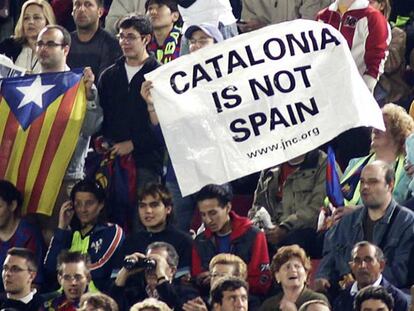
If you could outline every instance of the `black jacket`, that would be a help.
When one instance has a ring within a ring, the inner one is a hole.
[[[23,48],[23,44],[12,38],[7,38],[0,43],[0,54],[3,54],[10,58],[14,63],[21,52]]]
[[[394,306],[395,304],[394,310],[402,311],[406,311],[409,307],[408,296],[401,291],[390,283],[383,277],[380,285],[384,287],[388,293],[392,295],[394,300]],[[338,311],[350,311],[354,310],[353,305],[355,296],[352,296],[350,290],[352,285],[343,290],[339,293],[333,304],[333,310]]]
[[[44,310],[43,306],[44,300],[41,295],[40,296],[37,292],[33,297],[33,298],[30,302],[26,304],[20,301],[16,300],[9,299],[7,298],[5,293],[2,293],[0,297],[0,309],[4,309],[8,308],[17,310],[22,311],[37,311]]]
[[[139,168],[145,168],[155,172],[161,174],[164,147],[154,133],[154,127],[151,125],[146,104],[140,93],[141,86],[144,81],[144,75],[154,70],[160,65],[152,55],[145,62],[142,68],[133,78],[129,84],[125,67],[125,58],[123,57],[117,60],[115,64],[104,70],[98,82],[98,89],[101,106],[103,110],[104,116],[102,131],[103,136],[111,143],[115,143],[132,140],[134,147],[133,155],[139,172]]]

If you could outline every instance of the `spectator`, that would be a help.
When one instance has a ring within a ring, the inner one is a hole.
[[[410,178],[404,170],[405,156],[405,140],[414,130],[414,121],[403,108],[393,104],[387,104],[382,109],[383,117],[386,130],[385,132],[373,128],[372,132],[371,153],[367,156],[360,158],[356,158],[351,160],[343,175],[341,182],[343,195],[344,195],[346,208],[341,207],[336,210],[334,216],[339,219],[343,213],[352,211],[352,207],[362,203],[360,189],[360,183],[359,178],[362,168],[375,160],[381,160],[393,165],[395,178],[392,194],[395,200],[400,203],[405,201],[409,192],[408,186],[410,182]]]
[[[54,230],[57,226],[59,215],[59,209],[63,203],[68,199],[68,194],[75,184],[84,177],[84,166],[85,160],[89,147],[90,136],[94,134],[100,127],[102,120],[102,111],[98,103],[96,88],[94,84],[95,77],[89,67],[86,67],[83,72],[83,78],[87,103],[86,110],[81,130],[75,148],[68,165],[62,182],[59,186],[60,188],[53,210],[44,212],[52,216],[46,216],[42,214],[36,214],[37,218],[43,231],[46,243],[49,243]],[[65,71],[70,69],[66,64],[67,57],[71,44],[71,40],[70,35],[65,28],[58,25],[49,25],[40,31],[36,44],[37,45],[36,54],[41,67],[41,73],[53,73]]]
[[[327,157],[324,152],[318,150],[314,150],[310,152],[293,159],[278,166],[262,171],[256,188],[253,206],[249,213],[249,217],[252,219],[262,206],[267,210],[270,215],[275,226],[272,228],[266,228],[266,237],[268,242],[272,247],[273,254],[278,247],[285,245],[298,244],[302,247],[313,257],[318,257],[321,252],[315,244],[317,223],[320,207],[326,195],[325,179],[326,173]],[[341,172],[338,166],[337,171]]]
[[[342,33],[347,41],[356,65],[368,88],[373,91],[376,84],[380,76],[383,72],[388,47],[391,37],[386,19],[379,11],[370,6],[368,0],[336,0],[330,6],[318,13],[317,19],[334,27]],[[365,27],[359,26],[363,24]]]
[[[355,300],[354,309],[356,311],[373,310],[392,311],[394,307],[394,302],[392,296],[382,287],[369,286],[360,291],[357,295]]]
[[[104,290],[109,285],[111,273],[115,265],[115,260],[124,239],[124,235],[122,230],[119,226],[103,222],[100,218],[104,206],[105,196],[105,192],[99,185],[92,181],[83,180],[77,183],[73,188],[71,192],[71,200],[64,203],[61,208],[59,218],[59,223],[49,247],[45,260],[45,267],[48,273],[53,275],[57,265],[56,259],[58,255],[62,250],[67,249],[89,254],[91,259],[90,271],[92,279],[90,287],[93,291],[97,289]]]
[[[189,231],[194,212],[195,204],[195,195],[191,195],[184,197],[182,197],[170,157],[168,159],[165,179],[167,187],[171,191],[175,208],[175,212],[177,216],[177,227],[182,230],[187,232]],[[223,37],[218,28],[209,24],[202,24],[189,27],[185,33],[185,37],[189,40],[189,45],[190,53],[194,52],[201,48],[205,48],[219,42],[223,41]],[[162,136],[161,132],[159,128],[159,123],[150,91],[152,88],[152,81],[144,81],[141,88],[141,94],[147,104],[147,110],[150,116],[151,122],[154,126],[157,126],[158,131],[157,133]]]
[[[356,243],[352,251],[351,260],[349,264],[355,281],[340,292],[333,305],[333,309],[336,311],[343,311],[352,310],[354,303],[354,298],[360,290],[368,286],[382,286],[393,296],[396,310],[408,311],[409,305],[408,296],[390,283],[382,276],[382,272],[386,264],[384,254],[380,248],[366,241]]]
[[[119,23],[121,19],[130,14],[135,14],[144,15],[146,10],[145,7],[146,0],[113,0],[108,12],[105,23],[105,29],[109,32],[115,35],[119,32]]]
[[[193,25],[209,24],[219,29],[224,39],[227,39],[236,36],[238,32],[235,18],[232,12],[232,8],[229,0],[217,0],[212,3],[212,2],[200,0],[177,0],[179,6],[179,10],[183,20],[183,31],[186,32],[189,27]],[[189,45],[185,35],[182,41],[180,54],[184,55],[189,53]]]
[[[298,311],[330,311],[331,309],[329,305],[326,301],[322,300],[311,300],[309,301],[308,301],[301,306]]]
[[[407,35],[405,31],[399,27],[393,26],[391,32],[391,41],[388,49],[389,53],[384,66],[384,74],[382,74],[374,91],[374,96],[381,107],[387,103],[394,103],[403,107],[408,111],[410,104],[413,99],[413,94],[409,86],[405,80],[406,66],[405,53],[406,55],[406,41]],[[370,0],[370,5],[380,11],[386,18],[388,21],[391,10],[390,0]]]
[[[14,247],[26,248],[33,252],[36,262],[36,266],[40,268],[37,270],[36,277],[33,281],[33,283],[39,286],[43,284],[43,270],[44,242],[40,231],[37,227],[21,217],[21,209],[23,201],[22,195],[13,184],[5,180],[0,180],[0,262],[4,262],[7,255],[8,250]],[[4,290],[2,281],[0,287],[0,293]]]
[[[140,94],[141,84],[143,83],[145,74],[157,68],[159,65],[154,56],[148,54],[146,49],[151,39],[152,27],[147,16],[132,16],[124,18],[120,23],[119,41],[124,56],[103,72],[99,80],[98,89],[104,114],[102,133],[104,137],[111,145],[111,151],[113,155],[122,156],[133,154],[137,171],[137,187],[140,191],[146,183],[159,181],[162,172],[163,148],[162,143],[158,141],[151,126],[146,104]]]
[[[45,0],[28,0],[22,5],[21,13],[16,25],[13,36],[4,40],[0,43],[0,54],[4,54],[13,60],[16,65],[25,68],[31,73],[39,73],[41,70],[41,65],[36,54],[36,43],[39,32],[47,25],[56,23],[53,11],[49,3]]]
[[[53,311],[76,311],[80,301],[81,296],[88,290],[88,286],[91,280],[91,276],[89,268],[90,264],[90,259],[88,254],[82,254],[79,252],[69,252],[65,250],[58,255],[57,266],[58,275],[57,277],[59,284],[63,290],[54,292],[44,304],[46,310]]]
[[[279,248],[272,260],[271,266],[271,270],[276,281],[281,287],[282,291],[279,293],[265,300],[260,309],[260,311],[274,310],[290,310],[289,308],[300,308],[306,301],[318,299],[327,301],[326,297],[307,288],[306,284],[311,266],[311,263],[304,250],[297,245],[291,245]]]
[[[245,262],[239,257],[235,255],[226,253],[222,253],[213,257],[210,262],[209,267],[210,279],[210,283],[208,287],[208,293],[213,288],[215,283],[219,280],[225,277],[236,277],[247,281],[247,266]],[[205,297],[204,298],[198,297],[186,302],[183,307],[184,310],[187,311],[208,310],[207,305],[209,305],[209,299]],[[249,296],[249,306],[252,306],[252,304],[256,304],[257,300],[251,301],[252,296]]]
[[[42,310],[43,300],[36,289],[32,289],[33,280],[35,279],[37,270],[36,260],[34,254],[28,249],[16,247],[9,249],[5,260],[2,267],[2,278],[5,289],[5,293],[0,298],[0,309],[10,309],[22,311],[33,311]]]
[[[414,233],[414,213],[404,207],[397,204],[392,195],[395,180],[393,167],[383,161],[377,160],[365,166],[362,171],[360,179],[361,186],[360,190],[363,206],[346,215],[325,234],[323,255],[316,277],[315,285],[318,290],[326,290],[330,288],[334,293],[339,283],[350,271],[349,263],[353,245],[360,241],[367,240],[383,249],[387,263],[383,272],[385,278],[395,286],[401,288],[407,286],[407,277],[410,252],[414,244],[412,237]]]
[[[100,18],[103,13],[103,0],[74,0],[72,14],[77,30],[71,33],[72,44],[68,56],[68,65],[72,68],[86,67],[90,66],[95,77],[99,77],[103,70],[113,64],[117,58],[121,56],[121,50],[119,44],[116,39],[100,27]]]
[[[243,280],[238,278],[230,277],[226,277],[219,280],[212,289],[211,293],[212,311],[230,311],[235,310],[248,311],[248,284]]]
[[[118,306],[114,300],[110,297],[102,293],[84,293],[81,298],[79,303],[80,309],[79,307],[78,311],[118,311]]]
[[[242,32],[252,31],[268,25],[292,20],[301,18],[314,20],[318,12],[323,8],[327,6],[331,3],[331,0],[287,0],[277,1],[255,0],[242,0],[242,13],[241,18],[242,22],[238,24],[238,25]]]
[[[138,195],[138,214],[140,227],[137,231],[128,236],[124,244],[120,253],[121,260],[118,260],[118,264],[120,265],[119,261],[123,260],[126,255],[137,252],[144,253],[150,244],[157,241],[166,242],[174,246],[180,258],[180,261],[176,275],[178,277],[189,273],[191,262],[192,239],[188,234],[176,229],[173,223],[173,207],[171,194],[166,187],[160,184],[147,184]]]
[[[198,278],[199,282],[205,284],[209,283],[209,274],[208,269],[210,260],[216,255],[220,253],[231,253],[240,257],[244,262],[248,263],[248,280],[250,285],[250,289],[253,294],[265,294],[270,285],[270,273],[268,269],[269,260],[266,239],[263,232],[256,228],[252,224],[247,218],[239,216],[235,212],[231,211],[231,194],[226,187],[215,185],[207,185],[201,189],[197,196],[197,203],[202,220],[207,230],[197,235],[194,244],[192,258],[192,275]]]
[[[16,23],[21,12],[21,8],[26,0],[17,0],[13,1],[2,1],[2,7],[0,10],[0,42],[9,37],[13,34],[13,32]]]
[[[181,19],[176,0],[146,0],[145,7],[146,13],[150,18],[153,29],[153,35],[149,44],[148,45],[148,50],[154,53],[158,61],[163,64],[167,63],[175,59],[180,55],[181,33]]]
[[[130,308],[130,311],[172,311],[168,306],[167,304],[154,298],[147,298],[141,302],[137,303]]]
[[[172,309],[177,310],[181,310],[184,302],[198,296],[197,291],[190,286],[181,284],[180,280],[174,278],[179,262],[179,257],[175,249],[171,244],[163,242],[154,242],[148,246],[147,250],[145,255],[138,252],[132,253],[125,257],[126,261],[123,268],[118,273],[113,287],[111,296],[115,298],[121,310],[126,310],[135,303],[149,297],[156,298],[166,303]],[[140,283],[133,276],[140,272],[144,272],[145,278],[145,283]]]

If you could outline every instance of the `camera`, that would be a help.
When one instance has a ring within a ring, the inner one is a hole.
[[[147,270],[154,270],[156,267],[157,263],[154,259],[148,258],[139,258],[138,261],[134,259],[130,258],[126,258],[128,259],[125,259],[123,264],[124,268],[128,270],[132,270],[138,268],[143,268]]]

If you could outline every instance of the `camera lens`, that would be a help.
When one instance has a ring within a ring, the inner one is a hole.
[[[123,265],[126,268],[124,269],[130,270],[139,268],[143,268],[148,270],[152,270],[156,268],[156,262],[154,259],[146,258],[139,258],[138,262],[136,259],[128,258],[126,260],[125,258]]]

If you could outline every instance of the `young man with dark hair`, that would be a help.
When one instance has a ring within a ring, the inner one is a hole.
[[[355,299],[354,306],[354,311],[392,311],[394,308],[394,301],[391,295],[387,291],[386,289],[380,286],[376,287],[377,286],[368,286],[362,290],[358,293]]]
[[[225,277],[216,282],[211,291],[211,302],[213,311],[235,311],[233,310],[248,311],[248,287],[247,283],[243,280],[238,278],[232,277]]]
[[[242,260],[248,264],[248,281],[250,285],[250,289],[253,294],[265,294],[270,285],[271,280],[268,266],[269,262],[268,250],[265,235],[258,228],[254,227],[249,219],[245,217],[241,217],[231,210],[232,207],[231,202],[232,196],[229,190],[223,186],[210,184],[204,187],[199,191],[196,199],[201,218],[205,227],[205,231],[200,234],[195,238],[192,257],[192,275],[197,277],[201,283],[205,284],[209,282],[209,275],[208,270],[210,261],[217,253],[231,253],[239,256]]]
[[[167,63],[179,57],[180,53],[181,35],[181,26],[180,28],[181,21],[180,14],[178,10],[177,1],[173,0],[147,0],[145,4],[146,15],[150,18],[153,29],[153,35],[147,49],[155,54],[158,61],[163,64]]]
[[[79,252],[72,252],[64,250],[58,255],[58,262],[57,266],[58,276],[57,276],[59,284],[63,290],[62,292],[58,291],[52,294],[50,298],[44,304],[45,308],[50,311],[54,310],[57,311],[75,311],[79,306],[81,296],[88,290],[88,286],[91,279],[91,276],[89,268],[90,264],[90,259],[88,254],[82,254]]]
[[[23,248],[10,248],[2,267],[2,278],[5,289],[5,295],[0,297],[0,309],[11,309],[23,311],[28,311],[41,310],[43,304],[43,300],[38,293],[36,289],[32,289],[33,281],[35,278],[37,270],[36,260],[34,255],[30,250]]]
[[[121,56],[121,50],[119,44],[115,38],[103,29],[100,25],[100,18],[104,12],[103,0],[73,0],[73,9],[72,14],[77,30],[71,33],[72,45],[68,55],[68,65],[72,68],[86,67],[87,66],[91,67],[95,76],[99,77],[102,71],[113,64],[117,58]]]
[[[147,52],[147,46],[151,40],[152,28],[149,18],[141,15],[128,16],[121,20],[119,24],[120,30],[118,36],[119,41],[124,56],[103,72],[99,80],[98,87],[100,102],[104,112],[104,118],[102,132],[104,139],[111,144],[111,151],[113,155],[122,156],[132,154],[135,161],[137,173],[137,188],[141,190],[146,183],[159,181],[162,171],[163,152],[164,148],[162,143],[157,138],[150,123],[147,106],[140,93],[145,74],[157,68],[159,64],[155,58]]]
[[[192,239],[189,235],[179,230],[172,224],[173,212],[172,198],[171,194],[167,188],[160,184],[148,184],[139,192],[138,199],[138,219],[140,227],[136,233],[132,233],[126,240],[120,254],[122,261],[124,256],[137,252],[144,253],[149,244],[157,241],[170,243],[176,250],[180,258],[180,262],[176,276],[179,277],[189,272],[191,263],[191,257]]]

